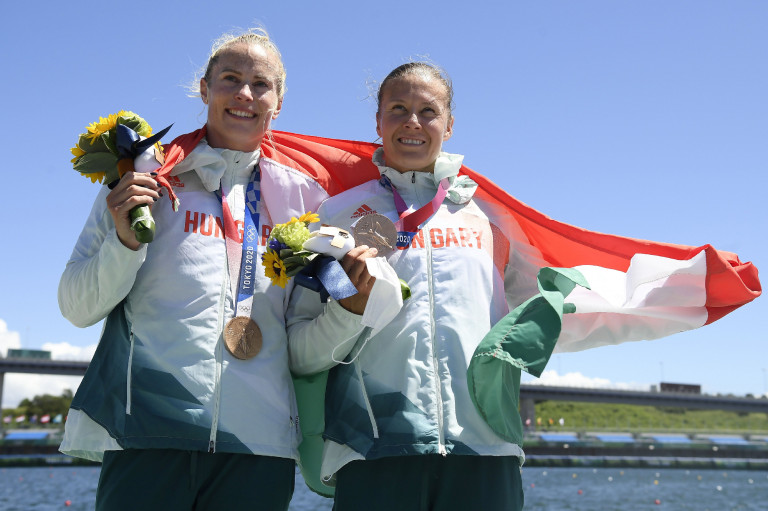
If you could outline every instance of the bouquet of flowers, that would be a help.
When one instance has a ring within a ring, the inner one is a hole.
[[[274,225],[267,242],[268,250],[262,255],[262,264],[265,268],[265,275],[271,279],[273,285],[277,285],[284,288],[290,278],[294,276],[306,267],[306,266],[320,254],[302,248],[304,243],[311,235],[308,227],[310,223],[320,222],[318,215],[311,212],[307,212],[299,218],[292,217],[288,223]]]
[[[329,296],[337,300],[351,296],[357,293],[355,286],[351,283],[338,261],[355,246],[355,240],[351,234],[339,228],[324,225],[318,230],[310,233],[309,224],[319,222],[318,214],[308,212],[297,218],[293,217],[289,222],[274,226],[267,241],[267,250],[262,256],[262,264],[265,268],[265,275],[271,279],[273,285],[278,285],[284,288],[290,278],[296,277],[296,284],[318,291],[325,302]],[[404,281],[399,280],[402,298],[406,300],[410,295],[410,289]]]
[[[74,169],[95,183],[97,181],[113,186],[125,172],[134,170],[148,172],[157,168],[163,163],[163,152],[159,141],[171,126],[152,136],[152,129],[146,121],[133,112],[122,110],[88,125],[86,132],[79,135],[76,145],[70,150],[75,157],[71,160]],[[131,210],[132,228],[135,232],[137,241],[144,243],[151,242],[154,237],[155,224],[148,206],[142,205]]]

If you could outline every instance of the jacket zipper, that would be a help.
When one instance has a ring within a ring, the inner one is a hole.
[[[427,261],[428,290],[429,302],[430,333],[432,348],[432,361],[435,377],[438,429],[438,453],[444,456],[447,454],[444,437],[444,427],[442,389],[439,373],[439,365],[437,353],[436,325],[434,315],[434,289],[431,238],[430,240],[428,225],[426,222],[422,227],[424,234]],[[414,171],[411,182],[415,184],[416,175]]]
[[[223,341],[222,336],[224,327],[227,293],[230,283],[230,277],[227,264],[226,239],[224,244],[225,258],[224,278],[222,280],[219,304],[220,302],[217,333],[218,337],[215,352],[216,369],[215,373],[214,404],[208,450],[209,453],[215,453],[216,441],[220,411],[221,389],[221,374],[223,358]],[[234,187],[234,173],[231,177],[230,190]],[[236,300],[235,296],[232,300]]]
[[[226,292],[229,279],[225,277],[222,282],[218,323],[219,327],[217,330],[218,334],[218,339],[215,350],[216,369],[215,374],[214,401],[214,405],[208,451],[210,453],[214,453],[220,412],[221,380],[221,368],[223,355],[222,351],[223,349],[221,339],[224,322],[224,315],[226,299]]]

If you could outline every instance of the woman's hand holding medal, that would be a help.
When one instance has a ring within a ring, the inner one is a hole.
[[[353,226],[354,236],[342,229],[324,225],[312,233],[305,227],[318,220],[316,215],[308,213],[298,219],[293,218],[289,223],[275,226],[268,241],[270,248],[264,258],[265,274],[271,278],[274,284],[284,286],[289,277],[297,276],[296,283],[319,292],[324,301],[329,295],[348,311],[363,316],[363,324],[377,328],[389,321],[402,305],[402,300],[410,297],[410,290],[405,282],[399,279],[385,258],[396,248],[397,231],[393,222],[382,215],[376,214],[366,215]]]
[[[377,256],[378,250],[374,247],[370,248],[365,245],[354,247],[345,255],[340,262],[349,279],[356,288],[358,293],[347,298],[339,300],[339,304],[347,310],[356,314],[361,315],[364,313],[368,299],[373,288],[376,278],[370,275],[367,268],[366,260]]]

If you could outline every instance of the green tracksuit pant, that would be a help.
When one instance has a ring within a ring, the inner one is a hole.
[[[519,461],[517,457],[442,455],[414,455],[399,457],[391,457],[368,461],[354,461],[344,466],[337,474],[334,511],[473,511],[477,510],[508,511],[522,510],[523,504],[523,493]]]
[[[250,510],[287,511],[294,488],[295,462],[291,459],[242,454],[214,453],[165,449],[138,449],[140,450],[107,451],[104,457],[97,492],[96,511],[159,511]]]

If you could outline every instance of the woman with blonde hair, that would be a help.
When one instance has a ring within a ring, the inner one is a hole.
[[[270,285],[259,264],[271,226],[315,209],[326,194],[311,177],[263,155],[262,143],[282,108],[286,75],[279,50],[263,30],[253,30],[243,34],[225,36],[215,43],[199,85],[200,98],[207,107],[207,124],[201,129],[179,137],[166,147],[166,163],[153,173],[127,172],[113,188],[102,188],[62,277],[58,291],[62,314],[77,326],[86,327],[107,318],[98,349],[72,404],[61,449],[65,453],[103,462],[96,499],[99,510],[287,509],[293,492],[299,430],[295,399],[288,365],[284,319],[285,289]],[[140,204],[152,205],[157,228],[154,242],[139,244],[131,229],[129,211]]]

